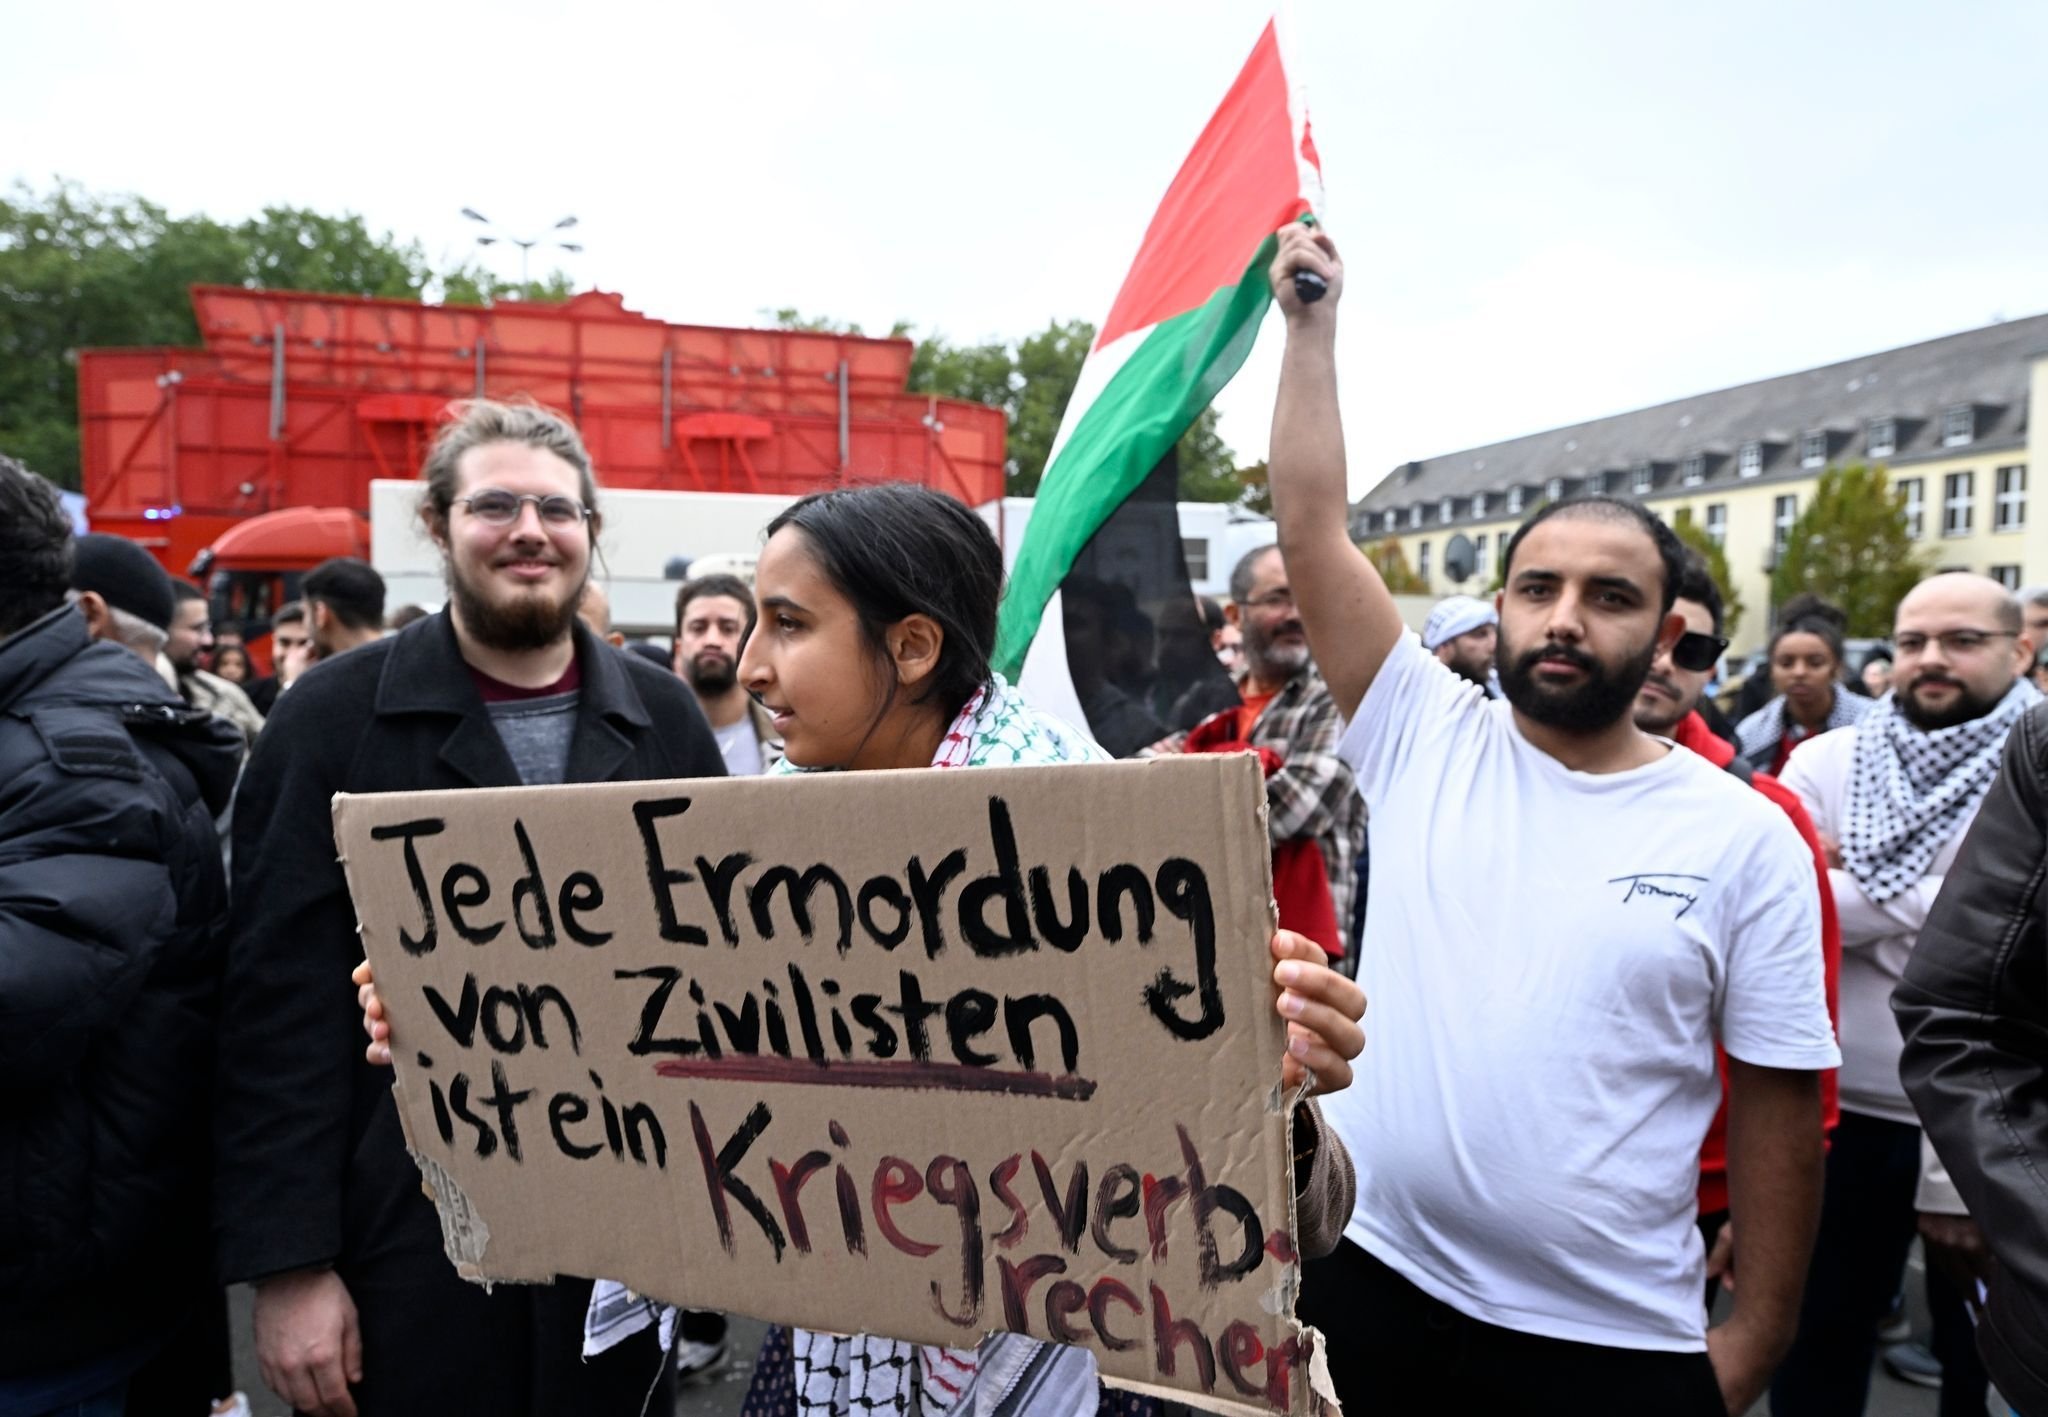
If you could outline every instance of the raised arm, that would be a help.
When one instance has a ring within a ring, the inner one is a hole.
[[[1281,230],[1271,277],[1287,332],[1269,452],[1269,480],[1279,545],[1316,662],[1345,718],[1350,720],[1404,627],[1391,595],[1377,571],[1349,539],[1345,455],[1337,397],[1334,346],[1337,306],[1342,295],[1343,267],[1328,233],[1294,223]],[[1298,269],[1322,275],[1329,291],[1319,302],[1304,305],[1295,294],[1293,276]]]

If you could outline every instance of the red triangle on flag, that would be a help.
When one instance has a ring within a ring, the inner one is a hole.
[[[1182,165],[1149,226],[1132,267],[1097,338],[1098,350],[1121,336],[1201,306],[1220,288],[1237,284],[1262,239],[1310,207],[1301,194],[1288,87],[1275,26],[1270,20],[1244,67]],[[1302,151],[1314,162],[1313,149],[1304,133]]]

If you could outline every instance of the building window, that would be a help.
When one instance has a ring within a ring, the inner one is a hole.
[[[1706,470],[1706,457],[1702,454],[1697,454],[1687,457],[1683,464],[1681,478],[1683,486],[1699,486],[1705,480]]]
[[[1417,573],[1425,583],[1431,578],[1431,542],[1423,541],[1417,544]]]
[[[2025,521],[2026,465],[2013,465],[1997,469],[1996,477],[1996,497],[1995,530],[2003,532],[2021,530]]]
[[[1974,406],[1967,404],[1949,406],[1943,411],[1942,432],[1943,447],[1969,445],[1974,439]]]
[[[1814,431],[1802,434],[1801,445],[1801,467],[1807,469],[1817,469],[1826,466],[1828,451],[1828,437],[1825,431]]]
[[[1797,519],[1797,495],[1782,495],[1774,499],[1773,525],[1774,531],[1774,548],[1781,556],[1788,547],[1792,528]]]
[[[1635,467],[1632,474],[1632,490],[1636,496],[1647,496],[1654,488],[1654,469],[1650,463],[1642,463]]]
[[[1966,471],[1948,474],[1945,479],[1943,535],[1948,536],[1966,535],[1972,530],[1974,478],[1973,472]]]
[[[1208,579],[1209,542],[1207,538],[1182,538],[1182,551],[1187,573],[1191,581],[1202,581]]]
[[[1554,502],[1562,499],[1564,490],[1564,483],[1562,478],[1550,478],[1545,485],[1545,494],[1546,500]]]
[[[1874,419],[1869,422],[1867,435],[1868,453],[1871,457],[1890,457],[1896,450],[1896,421],[1890,418]]]
[[[1439,518],[1440,522],[1448,523],[1454,519],[1454,498],[1446,497],[1439,502]]]
[[[1521,513],[1523,508],[1523,491],[1520,486],[1509,488],[1507,495],[1507,513],[1511,515],[1517,515]]]
[[[1488,535],[1482,532],[1474,535],[1472,539],[1474,551],[1473,564],[1478,574],[1485,575],[1487,568]]]
[[[1422,505],[1418,503],[1409,508],[1409,524],[1411,528],[1419,528],[1423,525],[1424,511]]]
[[[1471,513],[1474,518],[1482,517],[1486,514],[1488,497],[1484,492],[1474,494],[1471,504]]]
[[[1727,533],[1727,504],[1711,504],[1706,508],[1705,519],[1705,533],[1715,545],[1725,546]]]
[[[1996,580],[2008,591],[2019,591],[2021,584],[2021,567],[2017,565],[1996,565],[1991,567],[1989,573],[1992,578]]]
[[[1905,517],[1907,535],[1916,540],[1923,538],[1925,521],[1924,480],[1918,477],[1900,480],[1896,485]]]
[[[1762,443],[1754,441],[1744,443],[1740,449],[1738,467],[1739,476],[1746,478],[1758,476],[1762,469]]]
[[[1383,516],[1383,528],[1386,533],[1396,532],[1398,515],[1395,509],[1387,509]]]

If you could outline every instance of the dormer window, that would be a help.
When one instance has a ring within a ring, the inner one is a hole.
[[[1487,493],[1475,493],[1472,499],[1471,509],[1472,515],[1476,518],[1486,516],[1487,506]]]
[[[1738,460],[1738,474],[1744,478],[1752,478],[1761,474],[1763,463],[1763,444],[1759,441],[1751,441],[1743,444],[1740,450]]]
[[[1439,522],[1448,523],[1454,519],[1454,498],[1446,497],[1439,502]]]
[[[1586,482],[1586,491],[1590,494],[1604,494],[1610,491],[1610,474],[1603,472],[1590,475]]]
[[[1398,512],[1393,509],[1387,509],[1383,515],[1383,527],[1385,532],[1392,533],[1397,530]]]
[[[1687,457],[1682,466],[1681,480],[1683,485],[1689,487],[1701,485],[1705,481],[1706,471],[1706,459],[1704,454],[1697,454]]]
[[[1942,444],[1946,447],[1969,445],[1974,440],[1975,408],[1969,404],[1957,404],[1944,409],[1942,417]]]
[[[1897,422],[1891,418],[1870,419],[1867,431],[1867,454],[1874,458],[1891,456],[1897,451]]]
[[[1650,494],[1654,487],[1655,476],[1652,464],[1644,462],[1636,465],[1631,474],[1631,487],[1633,494],[1640,497]]]
[[[1423,525],[1424,515],[1424,507],[1419,503],[1411,506],[1409,510],[1409,527],[1414,528],[1419,528]]]
[[[1554,502],[1562,499],[1564,490],[1564,481],[1560,478],[1550,478],[1545,485],[1545,494],[1546,500]]]
[[[1802,433],[1800,445],[1801,467],[1805,469],[1818,469],[1826,466],[1828,455],[1828,436],[1825,430]]]
[[[1518,515],[1522,512],[1524,503],[1523,488],[1516,486],[1508,489],[1506,510],[1509,515]]]

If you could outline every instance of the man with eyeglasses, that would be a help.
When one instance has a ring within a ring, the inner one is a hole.
[[[1241,631],[1241,656],[1237,684],[1241,700],[1228,738],[1272,755],[1277,764],[1267,774],[1269,839],[1277,850],[1295,842],[1312,842],[1321,854],[1337,928],[1346,948],[1332,963],[1348,976],[1357,970],[1356,951],[1350,933],[1358,884],[1357,867],[1365,832],[1364,803],[1356,792],[1352,773],[1336,752],[1344,721],[1314,665],[1279,547],[1270,545],[1246,553],[1233,569],[1225,617]]]
[[[638,1414],[667,1382],[665,1356],[650,1329],[583,1360],[589,1279],[485,1289],[462,1280],[445,1256],[437,1213],[405,1148],[388,1073],[364,1062],[357,1003],[341,979],[363,958],[330,824],[333,794],[723,776],[721,756],[693,696],[671,673],[601,641],[577,618],[600,524],[588,452],[568,422],[537,407],[476,403],[443,430],[425,461],[422,522],[442,553],[450,603],[438,616],[314,665],[279,701],[239,786],[233,848],[235,912],[222,1014],[215,1222],[223,1278],[256,1284],[255,1340],[264,1382],[299,1411],[323,1416]]]
[[[1978,1245],[1974,1227],[1942,1177],[1922,1177],[1921,1127],[1900,1080],[1901,1039],[1888,1004],[1967,829],[1994,780],[2008,731],[2041,695],[2024,677],[2034,651],[2017,598],[1987,576],[1945,572],[1917,585],[1895,613],[1893,692],[1858,724],[1812,738],[1789,758],[1783,778],[1805,803],[1826,846],[1842,935],[1840,1121],[1827,1164],[1823,1211],[1796,1342],[1772,1389],[1775,1417],[1862,1413],[1876,1341],[1875,1328],[1898,1288],[1917,1225],[1932,1250]],[[1985,1390],[1963,1298],[1940,1264],[1927,1266],[1934,1355],[1942,1363],[1943,1411],[1982,1410]]]
[[[1687,549],[1672,611],[1685,620],[1686,630],[1668,650],[1660,648],[1634,704],[1634,723],[1642,731],[1669,739],[1747,784],[1783,810],[1814,858],[1821,927],[1819,942],[1831,1021],[1837,1014],[1841,941],[1823,844],[1798,796],[1771,775],[1755,771],[1727,740],[1717,735],[1700,712],[1714,669],[1729,644],[1723,634],[1725,601],[1703,557]],[[1698,1223],[1708,1251],[1709,1304],[1728,1268],[1733,1248],[1727,1168],[1727,1060],[1719,1054],[1723,1101],[1702,1145]],[[1838,1116],[1837,1073],[1831,1068],[1821,1072],[1820,1104],[1823,1129],[1832,1131]]]

